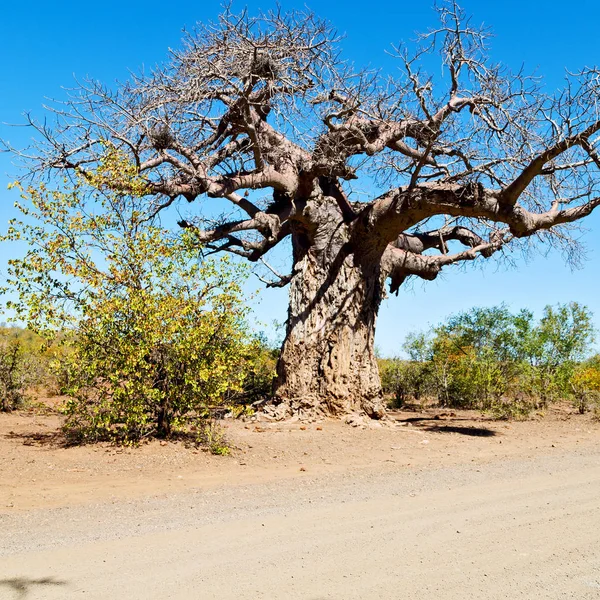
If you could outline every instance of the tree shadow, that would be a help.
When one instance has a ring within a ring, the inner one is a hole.
[[[432,416],[411,417],[405,418],[399,418],[393,419],[399,423],[420,423],[428,421],[437,421],[444,420],[441,416],[437,415]],[[462,417],[451,417],[452,422],[461,421],[472,421],[472,418]]]
[[[462,426],[444,425],[426,425],[426,426],[419,428],[429,432],[450,433],[455,433],[468,436],[477,437],[493,437],[498,435],[497,431],[484,427]]]
[[[5,439],[14,440],[22,440],[23,445],[30,446],[48,447],[59,448],[64,448],[68,446],[67,440],[61,431],[55,430],[56,431],[42,432],[28,432],[18,433],[11,431],[3,436]]]
[[[14,592],[16,600],[22,600],[26,599],[31,589],[35,586],[60,586],[67,585],[66,581],[57,580],[52,577],[48,577],[36,579],[32,579],[21,577],[16,578],[2,579],[0,581],[0,587],[6,587]]]
[[[475,419],[470,416],[458,417],[453,413],[450,415],[445,414],[439,415],[427,415],[403,418],[393,418],[396,423],[412,424],[419,430],[430,432],[449,433],[454,433],[474,437],[493,437],[500,434],[492,428],[467,425],[455,425],[455,423],[463,421],[471,422],[485,420],[483,419]]]

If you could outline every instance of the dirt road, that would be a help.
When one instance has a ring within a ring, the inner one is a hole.
[[[398,470],[391,466],[285,479],[259,484],[227,485],[148,497],[0,515],[0,598],[22,600],[79,598],[96,599],[195,599],[210,600],[305,599],[309,600],[432,599],[600,599],[600,449],[590,442],[583,447],[527,457],[512,457],[475,464]]]

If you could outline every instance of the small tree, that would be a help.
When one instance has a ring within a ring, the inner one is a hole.
[[[34,330],[53,340],[58,333],[71,349],[61,367],[68,401],[66,431],[77,440],[116,439],[122,441],[135,441],[151,435],[166,437],[195,421],[207,417],[212,406],[219,404],[226,390],[239,387],[244,377],[247,346],[243,321],[245,310],[241,302],[240,269],[227,261],[199,261],[197,245],[187,235],[172,237],[139,205],[143,184],[136,176],[136,168],[127,164],[118,152],[107,152],[107,158],[83,190],[79,178],[61,190],[49,190],[42,186],[23,190],[25,220],[12,222],[6,238],[24,240],[30,245],[25,257],[9,261],[9,284],[19,293],[19,300],[7,304]],[[128,188],[127,194],[107,190],[106,180],[113,183],[120,179]]]
[[[0,324],[0,411],[8,412],[18,408],[26,397],[27,388],[38,385],[47,383],[47,369],[48,357],[41,353],[42,340],[31,332],[14,327],[7,327]]]
[[[21,403],[24,393],[24,389],[29,382],[27,366],[25,360],[21,343],[17,338],[2,331],[0,334],[0,411],[7,412],[14,410]]]
[[[383,394],[393,394],[395,407],[399,408],[403,406],[410,400],[418,401],[427,396],[431,390],[431,370],[429,364],[416,361],[408,361],[397,359],[379,359],[381,378]]]
[[[595,331],[592,321],[592,315],[586,307],[573,302],[562,305],[545,307],[543,316],[537,328],[533,331],[531,353],[531,363],[537,368],[533,371],[535,389],[540,394],[542,405],[556,398],[569,396],[571,391],[569,381],[574,372],[578,362],[583,361],[595,338]]]
[[[569,381],[573,392],[575,406],[578,410],[580,414],[584,414],[592,402],[596,405],[596,411],[600,406],[600,355],[597,355],[592,358],[578,365],[574,369]]]

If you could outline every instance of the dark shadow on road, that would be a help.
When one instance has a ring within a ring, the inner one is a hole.
[[[481,427],[473,427],[465,426],[465,427],[449,425],[428,425],[420,428],[420,429],[431,432],[448,433],[455,433],[468,436],[479,437],[494,437],[499,433],[489,428]]]
[[[17,578],[0,579],[0,587],[5,587],[14,592],[14,598],[17,600],[25,600],[27,597],[31,589],[35,586],[59,586],[66,585],[67,582],[50,577],[35,579],[21,577]]]
[[[67,443],[63,433],[55,430],[56,431],[42,432],[36,432],[16,433],[11,431],[3,436],[4,438],[14,440],[22,440],[23,445],[32,446],[67,447]]]
[[[437,421],[444,420],[444,418],[438,415],[421,417],[395,418],[392,413],[391,418],[399,423],[419,423],[429,421]],[[462,421],[471,421],[474,419],[470,418],[451,417],[451,422]]]

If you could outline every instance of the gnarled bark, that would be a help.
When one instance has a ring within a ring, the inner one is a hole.
[[[342,264],[323,269],[316,257],[308,253],[297,266],[300,271],[291,284],[287,332],[278,366],[278,376],[275,394],[278,402],[288,404],[290,413],[312,411],[336,415],[359,411],[376,418],[382,417],[384,413],[379,375],[374,349],[375,322],[380,301],[380,282],[376,274],[366,277],[354,263],[353,255],[343,256]]]
[[[355,412],[364,412],[375,419],[384,416],[384,409],[378,368],[374,350],[375,323],[382,295],[383,282],[378,265],[367,261],[361,262],[353,250],[350,227],[344,223],[340,210],[327,196],[308,205],[305,214],[311,219],[307,226],[300,226],[293,236],[295,260],[293,278],[291,282],[286,336],[278,366],[278,375],[275,393],[276,403],[285,405],[287,414],[315,413],[337,415]],[[311,229],[310,221],[316,225]]]

